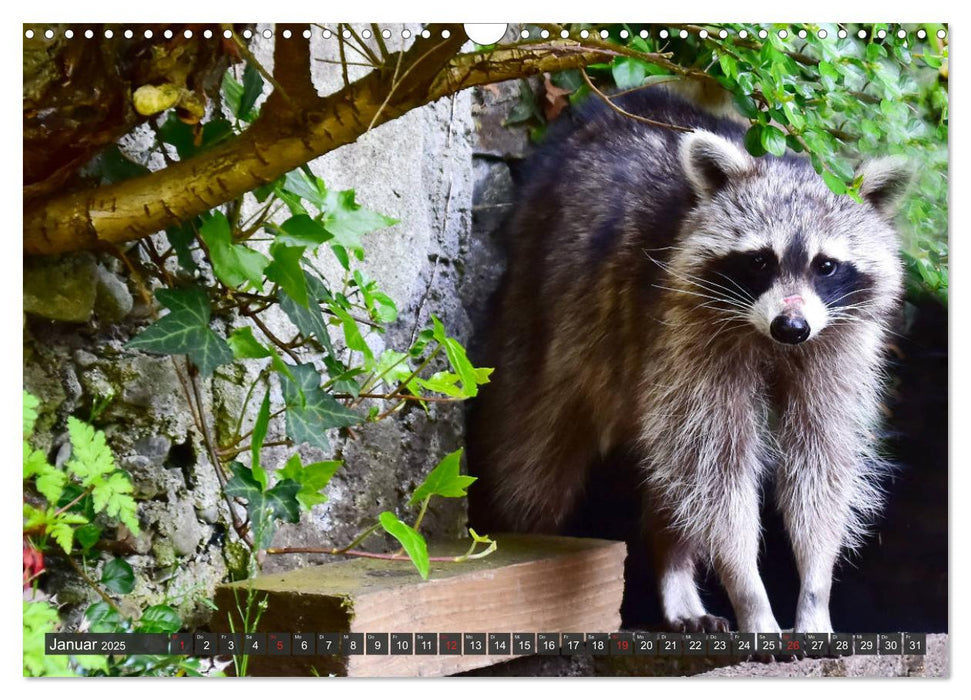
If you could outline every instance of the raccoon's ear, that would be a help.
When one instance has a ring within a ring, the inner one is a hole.
[[[706,197],[714,195],[730,181],[748,173],[754,165],[752,159],[732,142],[713,133],[701,130],[697,130],[682,136],[680,144],[680,156],[684,170],[695,191],[701,196]]]
[[[863,177],[859,194],[883,216],[889,219],[895,215],[913,177],[913,169],[903,157],[891,156],[873,160],[864,164],[858,174]]]

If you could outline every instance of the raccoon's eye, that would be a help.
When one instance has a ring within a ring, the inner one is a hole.
[[[768,259],[766,255],[762,254],[755,254],[750,259],[750,263],[753,269],[759,271],[764,271],[768,266]]]
[[[821,276],[827,277],[833,275],[838,268],[838,263],[834,260],[827,258],[822,258],[814,261],[813,264],[813,268],[815,273]]]

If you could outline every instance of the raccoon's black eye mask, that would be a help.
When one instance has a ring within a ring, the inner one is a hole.
[[[762,294],[769,289],[779,272],[779,261],[774,251],[770,247],[754,251],[735,252],[710,260],[701,276],[715,288],[723,291],[727,298],[749,303],[753,302]]]

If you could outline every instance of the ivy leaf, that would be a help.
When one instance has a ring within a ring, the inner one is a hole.
[[[343,464],[339,461],[328,461],[312,463],[305,466],[302,465],[299,455],[295,454],[287,462],[284,467],[277,472],[278,478],[291,480],[299,484],[300,488],[296,496],[301,505],[308,510],[314,505],[326,502],[328,498],[321,491],[329,482],[338,468]]]
[[[159,136],[162,141],[176,148],[180,160],[185,160],[226,140],[232,136],[234,132],[230,122],[221,118],[212,120],[201,126],[187,124],[181,121],[173,111],[165,122],[159,127]]]
[[[222,212],[216,212],[203,222],[199,232],[208,248],[213,270],[217,277],[229,287],[238,288],[247,282],[257,289],[262,290],[263,271],[270,262],[264,255],[243,245],[234,244],[231,229],[228,221]]]
[[[289,246],[277,241],[271,245],[270,251],[273,261],[265,270],[266,277],[280,285],[292,299],[302,306],[307,307],[309,303],[307,285],[303,269],[300,264],[305,248],[301,247]]]
[[[196,365],[203,376],[210,376],[217,366],[233,361],[233,354],[228,344],[208,327],[211,311],[207,295],[202,289],[191,287],[183,289],[159,289],[155,294],[157,298],[170,312],[127,343],[125,347],[129,349],[138,349],[160,354],[187,354]]]
[[[301,246],[315,247],[332,239],[333,235],[326,230],[319,222],[304,214],[298,214],[293,216],[280,226],[281,233],[277,235],[277,240]]]
[[[110,591],[121,594],[129,594],[134,588],[134,572],[131,566],[122,558],[117,557],[105,564],[100,581]]]
[[[467,357],[465,350],[460,343],[453,338],[447,336],[442,322],[433,315],[432,317],[434,338],[444,347],[450,364],[461,379],[464,396],[473,397],[477,395],[477,377],[475,369]]]
[[[300,511],[296,496],[300,488],[300,484],[288,479],[282,480],[271,489],[267,490],[255,477],[251,470],[236,461],[229,466],[233,475],[224,488],[224,493],[229,497],[246,499],[247,509],[254,532],[254,546],[259,549],[270,545],[276,526],[276,521],[281,519],[293,523],[299,520]]]
[[[355,202],[355,193],[353,189],[336,192],[328,191],[324,202],[323,211],[326,212],[322,222],[324,227],[334,238],[334,243],[351,250],[359,252],[363,251],[360,239],[363,235],[398,223],[398,220],[364,208]]]
[[[422,535],[396,517],[391,511],[384,511],[379,516],[379,521],[384,530],[400,543],[423,579],[428,579],[430,564],[426,541]]]
[[[159,634],[170,634],[181,630],[182,622],[178,613],[175,609],[167,605],[153,605],[144,610],[136,626],[136,633]]]
[[[256,101],[262,93],[264,85],[263,79],[258,69],[252,63],[247,62],[243,75],[242,92],[240,97],[238,111],[236,114],[240,119],[247,122],[253,122],[258,114],[253,109]]]
[[[262,467],[260,463],[260,452],[267,434],[270,415],[270,401],[269,390],[264,396],[253,430],[251,441],[251,470],[255,479],[260,483],[261,489],[265,491],[268,483],[266,471]]]
[[[166,236],[170,245],[175,250],[179,264],[185,270],[193,272],[198,268],[191,250],[191,246],[195,240],[195,232],[202,224],[201,217],[197,217],[193,220],[184,222],[178,225],[166,229]]]
[[[332,428],[353,426],[361,422],[361,415],[340,403],[330,395],[320,389],[320,376],[312,364],[302,364],[295,366],[288,366],[297,382],[285,378],[282,382],[286,406],[286,433],[297,443],[305,442],[325,450],[330,448],[325,432]],[[303,395],[303,401],[300,400],[300,391]]]
[[[346,346],[352,350],[361,352],[365,359],[366,364],[369,365],[374,361],[373,353],[361,334],[356,320],[344,309],[335,302],[328,305],[330,310],[341,320]]]
[[[226,340],[233,354],[236,359],[260,359],[272,356],[272,352],[256,340],[250,327],[244,326],[233,331]]]
[[[316,205],[318,209],[323,209],[327,191],[322,180],[309,174],[303,169],[297,169],[285,175],[284,184],[284,189]]]
[[[440,462],[428,475],[415,491],[408,503],[412,506],[422,502],[426,498],[437,495],[452,498],[458,498],[467,496],[467,488],[476,481],[476,477],[464,476],[459,473],[460,465],[463,449],[460,449],[445,456]]]
[[[315,337],[331,357],[335,356],[334,351],[329,333],[318,303],[322,299],[329,299],[330,295],[323,283],[311,274],[305,271],[306,284],[310,295],[310,303],[304,306],[300,305],[284,291],[279,292],[280,306],[291,321],[305,338]]]

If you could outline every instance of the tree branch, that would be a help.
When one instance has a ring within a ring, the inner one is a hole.
[[[388,70],[376,70],[323,99],[308,91],[309,61],[305,61],[306,41],[299,34],[277,41],[275,74],[283,79],[283,66],[299,71],[299,77],[287,76],[283,87],[298,106],[298,114],[288,119],[268,108],[246,132],[192,158],[138,178],[56,197],[32,205],[24,213],[24,254],[48,254],[104,247],[141,239],[233,199],[361,136],[370,128],[392,120],[410,110],[470,87],[539,73],[580,67],[618,55],[630,55],[664,66],[681,75],[705,73],[677,66],[664,54],[646,54],[595,39],[525,42],[491,51],[458,54],[466,39],[462,25],[434,25],[431,38],[418,37],[410,49],[388,57],[401,66],[392,76]],[[267,105],[280,103],[272,93]],[[442,29],[449,29],[449,39],[441,38]]]

